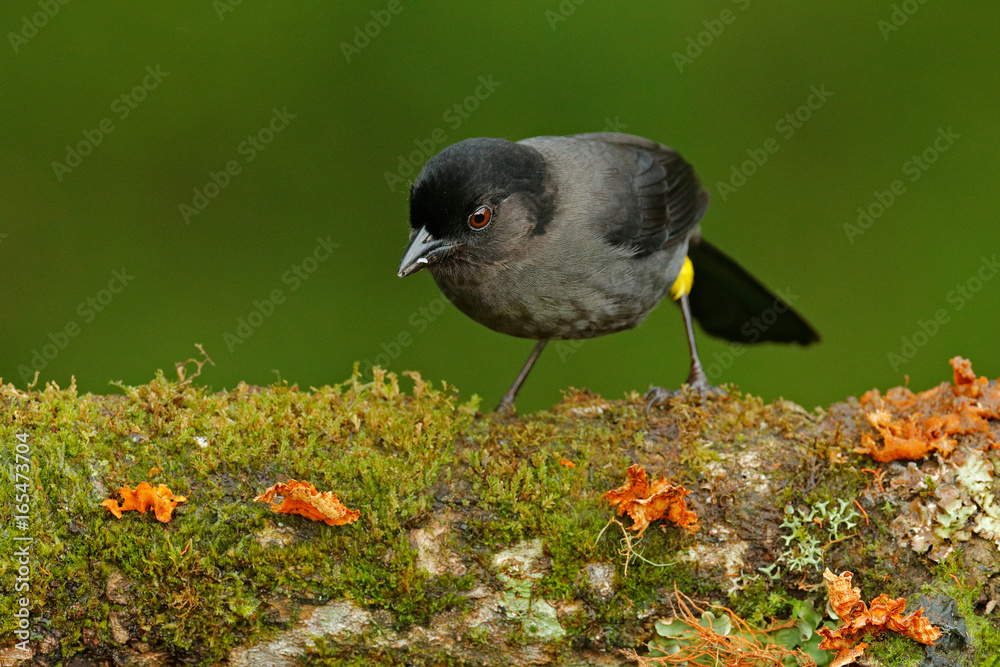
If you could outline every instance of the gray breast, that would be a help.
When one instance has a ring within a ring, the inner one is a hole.
[[[539,137],[523,141],[540,151],[559,180],[554,218],[543,233],[523,239],[523,251],[510,255],[502,262],[478,267],[437,265],[429,268],[441,289],[464,314],[494,330],[514,336],[536,339],[573,339],[594,337],[636,327],[665,295],[681,270],[687,247],[686,240],[639,258],[633,248],[611,246],[603,235],[609,221],[628,213],[621,204],[631,190],[628,172],[594,149],[594,144],[565,137]]]
[[[533,251],[522,260],[468,270],[442,272],[431,268],[439,287],[464,314],[491,329],[514,336],[536,339],[570,339],[594,337],[636,327],[666,294],[679,272],[686,252],[686,242],[638,259],[625,249],[611,247],[595,235],[582,233],[568,225],[553,226],[548,234],[533,238]]]

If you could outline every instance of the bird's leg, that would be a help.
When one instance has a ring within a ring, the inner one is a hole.
[[[689,348],[691,368],[687,381],[689,390],[703,396],[724,396],[725,392],[719,388],[709,385],[708,380],[698,356],[694,331],[693,320],[691,315],[688,294],[684,293],[679,297]],[[647,405],[647,410],[656,405],[662,404],[667,398],[683,394],[683,390],[668,390],[658,387],[653,387],[646,393]]]
[[[693,389],[702,390],[708,388],[708,381],[697,352],[693,321],[691,314],[688,294],[685,294],[680,297],[680,302],[689,348],[691,364],[691,369],[686,383]]]
[[[522,369],[510,388],[503,397],[500,403],[496,409],[496,412],[506,412],[514,410],[514,403],[517,395],[520,389],[537,359],[548,341],[543,339],[538,342],[529,356]]]

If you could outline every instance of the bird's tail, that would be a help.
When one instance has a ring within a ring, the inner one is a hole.
[[[819,335],[784,299],[770,291],[731,258],[706,241],[699,238],[691,240],[688,255],[694,266],[694,283],[689,297],[692,314],[706,332],[729,341],[744,343],[770,342],[795,343],[806,345],[819,341]]]

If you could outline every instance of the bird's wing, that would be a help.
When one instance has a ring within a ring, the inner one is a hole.
[[[603,143],[616,148],[615,159],[623,161],[620,172],[630,180],[631,189],[629,196],[633,201],[622,202],[628,211],[634,208],[635,214],[618,217],[613,227],[606,231],[607,239],[614,244],[634,247],[639,255],[645,255],[685,238],[698,222],[708,206],[709,195],[702,187],[692,167],[674,149],[638,136],[611,132],[574,135],[574,138]]]

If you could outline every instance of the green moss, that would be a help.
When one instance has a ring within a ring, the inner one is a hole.
[[[368,650],[348,649],[330,644],[324,637],[318,637],[308,649],[301,664],[305,667],[463,667],[463,663],[445,654],[435,653],[425,655],[417,651],[401,650],[374,651]]]
[[[465,667],[477,663],[469,663],[440,652],[426,654],[418,651],[399,649],[395,650],[377,651],[350,649],[330,646],[324,639],[318,638],[301,664],[305,667]]]
[[[109,613],[120,612],[133,629],[132,637],[198,662],[218,659],[232,646],[270,631],[258,609],[270,596],[321,600],[348,595],[368,606],[392,610],[400,626],[426,621],[434,612],[460,607],[471,578],[431,577],[417,570],[404,527],[430,512],[436,487],[456,460],[455,441],[475,419],[477,400],[461,403],[451,387],[433,388],[415,376],[412,397],[402,394],[397,378],[377,371],[374,381],[363,384],[358,376],[341,385],[302,392],[284,383],[261,389],[241,385],[231,392],[211,394],[189,382],[172,382],[159,373],[147,386],[123,387],[125,397],[102,399],[52,385],[38,393],[19,392],[9,385],[3,386],[0,439],[13,444],[20,433],[30,449],[30,510],[25,530],[0,535],[2,547],[13,553],[15,536],[33,536],[30,598],[34,617],[61,636],[64,657],[84,647],[80,619],[86,619],[102,641],[110,641]],[[335,490],[347,506],[363,509],[356,524],[333,528],[297,517],[276,515],[252,499],[272,483],[304,478],[322,490]],[[189,497],[163,525],[151,515],[128,512],[119,521],[98,505],[122,485],[134,486],[142,480],[166,484],[177,494]],[[104,588],[113,569],[131,585],[124,605],[109,601]],[[260,544],[255,536],[274,526],[291,528],[294,544]],[[12,601],[3,596],[0,641],[12,640]],[[12,506],[14,488],[3,485],[0,504]]]
[[[1,438],[12,444],[20,433],[30,449],[31,512],[23,534],[34,536],[31,600],[34,615],[59,636],[64,658],[85,648],[87,631],[111,643],[110,613],[120,613],[133,638],[197,664],[217,660],[234,646],[275,633],[262,611],[272,599],[328,600],[346,596],[367,607],[391,611],[398,630],[428,622],[437,612],[463,610],[476,573],[489,566],[476,556],[526,539],[543,538],[548,568],[530,592],[532,598],[569,599],[581,594],[594,596],[594,612],[575,620],[625,646],[641,621],[616,598],[606,602],[589,592],[581,574],[587,562],[615,562],[623,593],[639,607],[650,609],[669,586],[693,583],[676,560],[684,538],[674,530],[650,533],[640,546],[645,559],[671,564],[664,569],[633,561],[626,580],[616,538],[596,539],[609,513],[601,495],[624,482],[628,445],[643,442],[641,402],[608,405],[585,420],[573,411],[593,398],[583,393],[571,394],[563,404],[528,421],[477,420],[477,399],[462,403],[450,386],[433,387],[413,375],[412,396],[402,393],[397,377],[377,371],[371,383],[356,375],[346,383],[305,392],[281,382],[265,389],[241,385],[232,391],[212,394],[188,381],[170,381],[160,372],[148,385],[120,386],[122,397],[94,397],[52,385],[34,394],[3,385]],[[431,576],[419,568],[407,532],[441,509],[436,496],[468,509],[455,540],[470,571],[466,576]],[[277,515],[252,499],[271,484],[291,478],[308,480],[321,490],[334,490],[347,506],[363,512],[357,523],[333,528],[297,517]],[[149,514],[126,513],[119,521],[98,505],[123,485],[134,486],[145,479],[189,498],[164,525]],[[112,572],[124,579],[126,604],[111,601],[104,591]],[[12,602],[4,598],[0,641],[12,639]],[[0,490],[0,503],[13,504],[13,487]],[[14,533],[6,533],[0,543],[12,551]]]
[[[761,577],[756,579],[742,590],[729,595],[729,606],[735,614],[754,627],[764,627],[771,619],[782,618],[786,616],[791,607],[790,601],[780,593],[771,589],[765,579]]]
[[[1000,656],[1000,624],[996,619],[996,613],[987,618],[976,613],[976,603],[980,596],[983,579],[979,579],[966,565],[964,554],[957,550],[934,570],[935,579],[923,587],[925,593],[941,593],[954,599],[958,613],[963,617],[967,626],[971,643],[975,650],[976,660],[974,667],[993,667],[996,663],[996,656]]]
[[[485,430],[474,430],[461,456],[472,476],[471,495],[478,500],[473,520],[466,522],[466,540],[494,551],[524,540],[542,538],[549,569],[532,590],[533,598],[586,600],[589,613],[570,620],[575,632],[602,636],[611,646],[631,646],[629,639],[643,624],[638,610],[649,610],[661,603],[666,590],[695,583],[678,558],[687,540],[678,528],[649,531],[636,547],[647,562],[632,561],[626,578],[616,526],[611,528],[598,540],[610,513],[602,492],[624,484],[624,472],[629,464],[627,445],[642,443],[641,403],[611,405],[583,392],[570,392],[565,401],[552,411],[539,413],[527,422],[494,422]],[[618,594],[606,600],[588,588],[584,573],[587,563],[614,563]]]
[[[36,535],[32,605],[60,637],[63,656],[84,648],[83,617],[104,642],[110,641],[109,614],[122,613],[134,638],[193,662],[211,662],[234,646],[275,632],[259,611],[272,599],[326,600],[347,596],[367,607],[391,611],[398,630],[427,622],[438,612],[464,609],[475,575],[489,569],[482,556],[524,540],[542,538],[547,565],[544,576],[529,588],[532,599],[585,599],[588,609],[568,620],[574,628],[602,638],[611,646],[629,646],[650,611],[660,606],[675,586],[695,594],[717,594],[710,582],[695,576],[680,557],[692,539],[675,528],[648,531],[626,573],[618,536],[612,531],[597,539],[610,514],[602,493],[623,483],[631,452],[660,445],[648,442],[642,401],[609,403],[584,392],[570,392],[563,403],[528,420],[478,419],[476,398],[463,403],[447,384],[438,389],[413,376],[412,396],[402,393],[397,377],[377,370],[371,383],[356,375],[344,384],[305,392],[281,382],[265,389],[241,385],[232,391],[212,394],[188,381],[170,381],[160,372],[148,385],[120,386],[123,397],[78,396],[73,386],[28,393],[3,386],[4,443],[22,433],[31,445],[33,508],[27,534]],[[290,478],[307,480],[322,490],[335,490],[347,506],[363,510],[358,523],[335,528],[275,513],[252,499],[272,483]],[[464,509],[455,545],[470,570],[466,577],[431,576],[419,569],[407,532],[441,509],[439,500]],[[703,406],[683,405],[676,421],[679,442],[656,472],[691,484],[718,455],[704,443],[720,433]],[[168,525],[130,512],[117,521],[98,505],[122,485],[134,486],[145,478],[188,497]],[[755,426],[765,409],[759,399],[744,397],[723,409],[722,428]],[[590,562],[614,563],[617,592],[606,599],[590,589],[583,573]],[[109,600],[104,588],[113,570],[130,584],[126,606]],[[9,638],[13,627],[5,619],[0,638]],[[283,545],[266,538],[277,534],[292,542]]]
[[[923,661],[925,654],[923,647],[918,643],[897,633],[887,632],[872,636],[868,640],[867,655],[876,660],[880,664],[893,667],[915,667]]]
[[[471,576],[457,577],[450,575],[432,577],[416,567],[415,556],[404,532],[388,544],[374,544],[362,553],[351,551],[339,573],[351,598],[366,606],[385,609],[395,613],[396,629],[404,629],[415,623],[425,625],[437,613],[463,607],[467,599],[460,594],[472,588],[473,580]]]
[[[206,665],[224,658],[230,648],[271,636],[294,622],[296,605],[348,598],[369,609],[390,611],[394,631],[431,623],[443,611],[456,620],[478,603],[466,593],[482,584],[494,595],[516,588],[519,601],[547,601],[560,613],[548,629],[563,628],[575,647],[634,647],[650,639],[656,616],[669,613],[675,589],[704,601],[728,604],[755,625],[786,616],[806,597],[823,598],[811,566],[799,576],[746,578],[783,554],[783,507],[822,508],[799,517],[803,535],[813,535],[827,567],[849,564],[868,597],[915,581],[895,574],[896,552],[870,545],[892,519],[891,502],[882,517],[864,494],[871,478],[858,471],[870,462],[830,463],[837,438],[819,426],[822,417],[782,401],[769,405],[734,391],[728,400],[671,399],[669,407],[648,417],[638,394],[613,403],[583,391],[571,391],[552,410],[528,416],[481,415],[476,398],[463,402],[453,388],[376,371],[369,382],[356,375],[343,384],[302,391],[285,383],[213,393],[188,381],[170,381],[161,372],[144,386],[120,386],[122,396],[78,396],[74,386],[27,392],[0,385],[0,444],[11,461],[19,435],[28,448],[23,488],[31,498],[26,525],[0,533],[0,547],[13,554],[18,536],[33,536],[30,598],[36,643],[45,631],[59,639],[58,661],[95,645],[113,645],[112,613],[126,626],[132,640],[169,653],[174,661]],[[613,524],[601,535],[612,513],[603,493],[624,483],[626,467],[633,461],[694,491],[705,527],[723,526],[721,533],[695,535],[658,523],[633,544],[627,575],[620,528]],[[269,486],[290,478],[306,480],[362,512],[356,524],[333,527],[297,516],[279,515],[252,499]],[[188,497],[166,525],[132,511],[116,521],[99,503],[143,479]],[[309,665],[461,664],[446,656],[397,651],[356,655],[318,641],[310,654]],[[435,576],[422,569],[412,531],[437,522],[448,526],[441,540],[466,573]],[[538,574],[522,585],[507,585],[490,560],[497,551],[531,539],[542,544]],[[740,579],[726,580],[725,551],[732,536],[748,543]],[[613,566],[613,591],[597,590],[587,577],[587,564]],[[0,642],[12,643],[14,599],[0,598]],[[989,622],[967,613],[980,645],[1000,652]],[[512,622],[508,642],[536,642],[545,628]],[[867,507],[873,526],[851,525],[855,497]],[[0,505],[15,506],[17,486],[0,486]],[[14,580],[16,560],[0,558],[0,578]],[[492,636],[483,628],[464,639],[487,649]],[[746,485],[741,467],[743,454],[758,458]],[[695,544],[708,547],[704,563],[687,560]],[[766,476],[768,491],[755,491],[756,475]],[[730,596],[722,592],[738,582],[744,588]],[[108,598],[108,581],[122,579]]]

